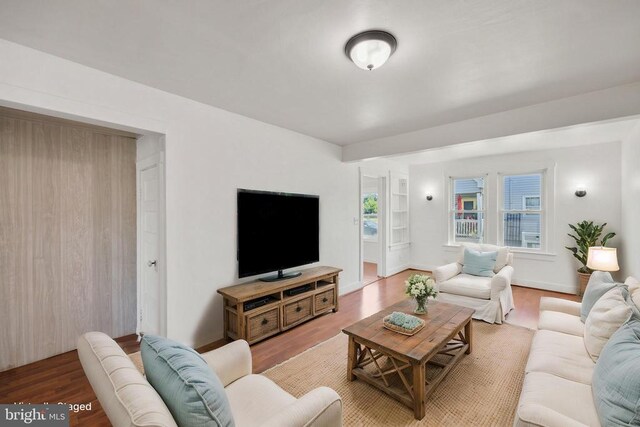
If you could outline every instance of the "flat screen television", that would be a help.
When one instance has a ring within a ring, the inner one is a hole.
[[[238,269],[240,278],[265,273],[278,271],[277,275],[260,279],[267,281],[279,280],[300,275],[300,273],[283,273],[284,269],[300,266],[319,261],[319,197],[314,195],[282,193],[238,189],[237,198],[238,219],[237,223],[238,245]]]

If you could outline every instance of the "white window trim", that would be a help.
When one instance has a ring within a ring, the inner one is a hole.
[[[481,214],[483,221],[482,234],[480,237],[480,243],[485,243],[487,238],[487,206],[489,206],[489,196],[487,191],[488,181],[488,174],[472,174],[474,175],[463,176],[457,175],[448,177],[448,195],[446,207],[447,216],[448,232],[447,237],[448,241],[447,245],[459,245],[465,242],[457,242],[455,239],[455,222],[453,219],[453,215],[457,213],[476,213]],[[482,193],[483,209],[467,210],[457,210],[452,208],[452,204],[454,192],[454,180],[462,180],[465,179],[483,179]]]
[[[512,251],[516,251],[525,253],[544,254],[548,254],[550,246],[548,238],[551,235],[547,226],[548,222],[547,218],[548,214],[547,204],[549,188],[547,175],[548,173],[548,168],[545,169],[531,170],[525,172],[507,173],[498,173],[497,198],[498,203],[497,216],[497,244],[500,246],[506,246],[504,239],[504,213],[540,214],[540,248],[510,247]],[[528,197],[539,197],[536,195],[527,195],[523,196],[523,209],[519,210],[504,210],[504,178],[507,176],[525,176],[541,174],[541,184],[540,209],[526,209],[525,199]]]

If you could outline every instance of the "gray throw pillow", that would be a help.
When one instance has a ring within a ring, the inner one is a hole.
[[[640,321],[637,317],[633,317],[628,322],[620,327],[611,337],[605,346],[595,366],[592,383],[594,402],[602,426],[640,426]]]
[[[580,317],[582,322],[585,322],[591,309],[600,297],[610,290],[619,285],[613,279],[609,272],[598,271],[594,271],[591,276],[582,299]]]
[[[194,350],[174,341],[161,337],[149,335],[144,335],[141,342],[141,352],[146,378],[162,398],[179,426],[222,427],[231,427],[235,425],[226,393],[221,381],[200,355]]]

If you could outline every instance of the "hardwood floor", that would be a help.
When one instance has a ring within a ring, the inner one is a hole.
[[[365,286],[376,281],[380,279],[377,275],[377,264],[368,262],[363,262],[363,277],[362,282]]]
[[[259,373],[296,355],[340,333],[343,328],[388,306],[405,298],[403,283],[407,276],[416,271],[408,270],[386,279],[381,279],[366,286],[362,289],[340,297],[340,310],[336,313],[331,313],[306,323],[265,341],[252,346],[254,372]],[[70,414],[70,426],[110,426],[109,422],[101,408],[85,376],[75,351],[73,351],[21,367],[0,373],[0,403],[28,402],[33,403],[51,402],[80,403],[92,403],[91,411]],[[543,296],[552,296],[574,300],[580,300],[577,296],[514,286],[513,290],[516,309],[507,316],[507,322],[535,329],[538,319],[539,299]],[[136,352],[139,348],[135,334],[117,340],[126,353]],[[221,340],[198,349],[204,351],[224,345],[225,341]]]

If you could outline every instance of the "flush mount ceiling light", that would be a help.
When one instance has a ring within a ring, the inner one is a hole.
[[[397,46],[397,41],[393,35],[387,32],[378,30],[371,30],[357,34],[350,39],[345,46],[345,53],[354,63],[358,67],[365,70],[373,70],[383,65],[394,52]]]

